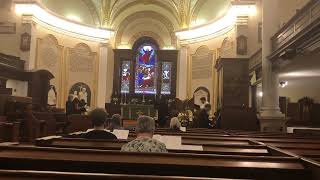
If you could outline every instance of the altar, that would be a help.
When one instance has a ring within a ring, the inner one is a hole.
[[[130,120],[134,120],[138,118],[139,114],[141,114],[146,115],[151,117],[155,117],[156,113],[156,108],[155,110],[154,105],[136,104],[128,104],[124,105],[121,105],[121,114],[123,118],[123,119]]]

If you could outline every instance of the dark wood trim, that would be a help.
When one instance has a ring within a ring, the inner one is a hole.
[[[294,16],[271,38],[273,52],[267,58],[273,62],[279,59],[289,59],[294,57],[302,50],[307,48],[315,41],[320,39],[320,12],[316,10],[320,8],[320,1],[316,0],[310,0],[310,2],[305,6]]]

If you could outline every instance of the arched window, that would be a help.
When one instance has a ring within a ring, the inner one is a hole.
[[[157,50],[155,46],[153,44],[149,43],[144,43],[136,50],[138,51],[136,56],[135,69],[135,93],[140,94],[156,94],[157,92],[157,60],[158,62],[157,55]]]

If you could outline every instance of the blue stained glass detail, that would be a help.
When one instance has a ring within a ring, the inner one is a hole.
[[[130,72],[130,65],[131,65],[130,61],[124,61],[122,62],[121,71],[121,93],[129,93],[130,87],[130,79],[131,75]]]
[[[170,62],[163,62],[162,65],[162,70],[161,87],[161,94],[168,95],[172,94],[171,93],[171,83],[172,67],[172,63]]]
[[[156,88],[157,86],[157,58],[156,51],[153,45],[145,44],[143,44],[138,50],[138,54],[136,58],[135,80],[135,93],[142,94],[156,94],[157,92]]]

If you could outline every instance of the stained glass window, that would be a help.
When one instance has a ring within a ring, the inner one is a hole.
[[[130,85],[130,61],[122,61],[121,72],[121,93],[129,93]]]
[[[151,94],[155,94],[157,93],[156,89],[157,85],[157,57],[155,48],[151,45],[147,44],[144,44],[140,46],[138,50],[138,54],[136,58],[135,79],[135,93]]]
[[[161,80],[162,78],[161,87],[161,94],[165,94],[167,95],[171,94],[171,75],[172,63],[170,62],[163,62],[162,65],[162,76]]]

